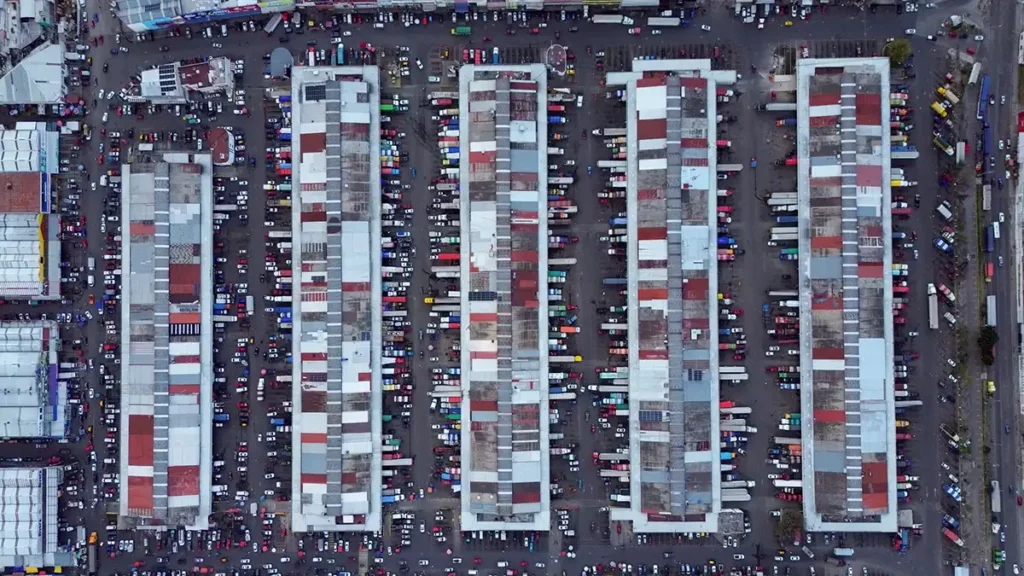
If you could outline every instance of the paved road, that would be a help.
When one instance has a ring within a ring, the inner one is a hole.
[[[876,16],[833,9],[826,18],[816,13],[811,22],[785,29],[777,18],[756,35],[732,20],[731,13],[714,9],[704,17],[712,26],[711,34],[694,29],[669,31],[658,38],[628,36],[622,27],[599,27],[599,34],[568,34],[568,24],[554,23],[540,35],[504,36],[504,23],[475,27],[474,40],[490,34],[504,47],[545,47],[557,30],[581,58],[579,79],[593,74],[592,62],[584,57],[587,41],[597,50],[622,51],[626,59],[642,50],[669,53],[683,47],[690,53],[713,42],[726,47],[735,66],[746,75],[752,63],[765,70],[767,48],[796,35],[817,40],[859,40],[894,36],[913,23],[913,17],[880,13]],[[739,88],[748,94],[727,111],[740,117],[739,122],[720,131],[737,143],[732,160],[746,164],[746,157],[759,157],[762,166],[756,173],[744,172],[732,187],[749,197],[738,199],[734,234],[750,251],[742,262],[723,270],[721,290],[733,293],[740,307],[755,312],[764,301],[765,289],[781,287],[783,274],[790,273],[774,256],[762,257],[758,250],[767,234],[767,210],[749,198],[752,193],[796,190],[792,176],[770,167],[770,161],[785,155],[794,144],[766,118],[757,118],[751,107],[765,90],[760,81],[747,78]],[[573,234],[580,237],[579,244],[566,250],[566,256],[579,256],[583,262],[572,270],[568,287],[584,330],[576,339],[577,352],[584,355],[583,373],[607,364],[607,338],[590,330],[600,322],[595,307],[622,303],[618,296],[604,293],[599,278],[620,273],[623,266],[605,255],[591,256],[603,247],[597,238],[606,233],[608,216],[616,209],[599,206],[585,185],[575,192],[580,208]],[[724,395],[746,405],[775,407],[757,412],[752,421],[762,431],[747,446],[750,457],[740,463],[740,472],[760,483],[748,508],[754,515],[754,535],[738,550],[752,556],[758,544],[765,553],[775,549],[774,528],[764,511],[780,505],[765,483],[766,468],[761,463],[780,415],[797,407],[796,397],[756,381],[764,363],[761,353],[767,343],[755,320],[744,319],[752,355],[747,365],[755,380],[742,388],[727,390]],[[616,444],[610,433],[592,435],[582,413],[591,409],[591,423],[597,414],[581,399],[565,429],[566,443],[577,441],[582,459],[583,499],[564,503],[579,510],[574,513],[578,547],[589,562],[613,559],[653,562],[651,550],[637,546],[613,548],[600,533],[606,523],[598,509],[606,504],[605,491],[587,454]],[[113,56],[103,49],[94,54],[96,71],[109,60],[111,73],[100,76],[101,88],[118,87],[140,68],[195,55],[197,46],[210,53],[218,52],[197,34],[191,44],[183,38],[131,45],[130,53]],[[422,488],[429,480],[432,466],[428,451],[435,443],[426,411],[430,363],[416,358],[414,363],[415,411],[410,431],[404,433],[411,453],[419,455],[411,476],[415,485]],[[417,167],[418,179],[411,181],[419,191],[436,166],[432,124],[427,111],[418,111],[396,121],[407,132],[411,166]],[[264,198],[256,192],[265,178],[262,167],[246,174],[250,183],[250,217],[255,227],[228,226],[230,247],[247,247],[252,263],[264,261],[265,251],[259,230]],[[255,446],[255,433],[265,431],[266,421],[256,414],[246,432],[233,427],[216,433],[215,453],[230,453],[236,441],[246,439],[254,453],[250,463],[255,493],[260,491],[262,448]],[[588,112],[571,117],[568,133],[621,124],[623,110],[598,101],[602,88],[586,86]],[[864,553],[871,566],[898,566],[909,560],[937,564],[935,530],[927,530],[929,541],[905,560],[896,560],[884,548]],[[421,55],[453,39],[445,33],[446,25],[401,30],[403,41]],[[414,192],[408,200],[416,210],[413,231],[418,249],[416,270],[429,267],[425,220],[428,195]],[[462,557],[481,556],[490,566],[498,559],[536,558],[525,550],[489,549],[475,543],[451,542]],[[598,140],[571,138],[565,153],[583,167],[605,157],[606,150]],[[224,53],[241,58],[236,41],[244,41],[250,54],[264,53],[282,44],[260,33],[241,36],[235,31]],[[261,118],[221,117],[221,124],[232,122],[245,132],[248,146],[258,156],[264,146]],[[430,558],[432,568],[446,565],[443,549],[417,534],[406,558]],[[129,122],[112,116],[109,128],[181,129],[183,125],[169,116]],[[714,557],[725,563],[731,551],[707,545],[685,549],[690,561]],[[244,86],[252,95],[264,87],[258,59],[249,58]],[[458,506],[441,489],[425,501],[405,504],[415,510]],[[416,103],[426,87],[424,73],[416,72],[400,93]],[[358,30],[358,39],[386,45],[393,41],[394,31]],[[936,455],[914,456],[922,477],[937,477]],[[409,297],[416,300],[424,287],[444,285],[417,271]],[[273,332],[272,318],[257,313],[250,333],[257,337]],[[425,327],[429,317],[424,306],[412,306],[413,330]],[[258,281],[259,268],[252,267],[246,279],[259,303],[264,289]],[[923,366],[937,366],[931,341],[920,344]],[[107,48],[114,37],[108,14],[102,14],[100,30],[107,33]],[[293,38],[291,46],[299,47],[312,37],[328,43],[323,32]],[[100,205],[89,203],[85,208],[90,221],[99,221]],[[552,569],[561,546],[556,542],[546,546]],[[124,570],[130,559],[120,558],[103,565]],[[937,527],[937,510],[927,509],[927,525]],[[921,230],[928,226],[927,213],[910,223]],[[244,281],[228,263],[228,281]],[[922,105],[929,97],[931,86],[923,86],[919,92]],[[935,399],[926,399],[925,416],[935,409]],[[572,478],[559,462],[551,471]],[[926,158],[917,164],[922,174],[930,173]],[[86,517],[89,527],[100,525],[98,516]],[[224,556],[235,561],[244,554],[234,550]],[[599,532],[589,536],[589,523],[594,522]],[[157,45],[168,45],[169,53],[158,53]],[[93,338],[100,338],[94,323],[89,328]],[[253,370],[261,366],[259,359],[251,358]],[[743,36],[745,46],[729,41]],[[89,120],[99,127],[97,111]],[[583,557],[567,564],[578,568]],[[99,255],[98,242],[89,251]],[[927,149],[926,137],[917,147]],[[238,398],[232,391],[229,406]]]
[[[1003,490],[1020,491],[1020,424],[1021,404],[1018,367],[1017,306],[1020,288],[1016,265],[1020,257],[1020,247],[1012,244],[1014,226],[1022,224],[1013,220],[1016,215],[1015,198],[1008,183],[1005,192],[993,195],[993,210],[1006,214],[1008,224],[1002,227],[1007,232],[998,243],[997,256],[1003,260],[1004,266],[996,275],[988,293],[996,295],[1000,336],[996,351],[997,363],[991,369],[998,387],[994,402],[990,403],[991,434],[993,450],[990,460],[992,478],[999,480]],[[990,107],[990,122],[994,138],[1009,138],[1013,143],[1016,133],[1016,110],[1017,67],[1011,64],[1016,58],[1019,34],[1024,28],[1020,3],[994,3],[989,19],[987,60],[1008,64],[990,67],[991,94],[1005,96],[1008,104]],[[1024,565],[1024,518],[1012,495],[1004,494],[1004,512],[1001,517],[1006,537],[1007,564]]]

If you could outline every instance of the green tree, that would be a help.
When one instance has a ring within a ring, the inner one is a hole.
[[[912,54],[912,50],[910,42],[905,39],[897,39],[886,44],[883,50],[883,55],[888,56],[893,67],[901,67]]]
[[[992,365],[995,361],[994,354],[994,349],[999,339],[997,331],[992,326],[986,326],[982,328],[977,341],[980,349],[982,362],[988,366]]]
[[[785,510],[782,514],[776,527],[776,533],[777,537],[783,540],[790,539],[794,531],[803,528],[804,522],[802,511],[796,510]]]

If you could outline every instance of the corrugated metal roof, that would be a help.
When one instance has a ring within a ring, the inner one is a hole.
[[[47,42],[41,45],[30,54],[23,59],[0,79],[0,104],[58,104],[63,103],[66,90],[64,79],[65,62],[63,41],[52,44]]]
[[[293,188],[299,191],[298,204],[300,223],[297,231],[301,272],[298,276],[300,325],[296,366],[296,435],[300,474],[296,493],[308,524],[333,525],[342,515],[366,516],[374,509],[370,499],[381,499],[374,489],[375,482],[371,413],[375,391],[374,356],[381,353],[372,339],[373,326],[380,322],[380,307],[373,307],[373,274],[379,274],[381,252],[374,232],[373,200],[378,197],[379,151],[372,149],[371,131],[377,132],[370,95],[378,86],[356,79],[335,80],[322,75],[314,82],[308,74],[302,83],[293,83],[293,109],[300,107],[293,150],[298,166],[293,172]]]
[[[630,321],[630,418],[639,451],[631,465],[639,484],[632,487],[635,508],[659,522],[696,522],[717,511],[714,482],[719,472],[719,443],[713,426],[717,418],[717,350],[712,349],[717,333],[717,261],[711,225],[715,217],[716,195],[709,160],[714,127],[709,121],[707,80],[684,74],[636,79],[630,119],[635,135],[628,167],[636,211],[630,213],[628,271],[631,288],[636,290]]]
[[[53,555],[59,550],[58,536],[59,522],[58,488],[63,479],[61,468],[1,468],[0,473],[0,566],[11,568],[18,566],[52,566]]]
[[[463,311],[463,321],[469,323],[468,340],[463,342],[464,370],[461,382],[470,404],[463,415],[470,437],[468,472],[462,476],[470,513],[496,520],[522,514],[525,519],[542,511],[543,459],[547,457],[546,446],[541,446],[541,427],[548,417],[541,390],[545,382],[538,342],[547,329],[547,318],[540,308],[541,277],[548,273],[539,266],[541,250],[546,254],[547,241],[540,236],[540,220],[546,213],[546,197],[539,191],[540,150],[538,140],[538,110],[547,105],[536,81],[525,79],[514,82],[507,77],[469,81],[468,112],[462,119],[467,158],[465,194],[468,198],[462,231],[463,260],[468,263],[467,291],[468,309]]]
[[[211,286],[204,285],[201,272],[202,208],[203,167],[198,164],[164,161],[151,164],[136,164],[125,170],[123,220],[130,233],[123,276],[129,279],[131,292],[127,297],[127,329],[122,332],[122,362],[129,377],[121,379],[128,425],[122,429],[123,452],[122,473],[122,515],[175,525],[195,523],[201,507],[200,478],[203,426],[213,426],[200,415],[200,397],[202,380],[201,301]]]
[[[811,62],[801,65],[799,86],[805,86],[808,107],[807,132],[801,151],[801,206],[809,207],[801,215],[801,238],[810,238],[800,246],[801,269],[808,273],[804,280],[810,290],[801,290],[802,320],[801,338],[805,351],[802,394],[814,414],[804,422],[804,452],[813,470],[813,491],[804,498],[822,522],[873,523],[891,512],[888,456],[893,437],[891,362],[861,363],[861,358],[891,358],[891,309],[892,279],[886,268],[891,259],[888,209],[890,193],[883,150],[888,148],[888,130],[881,120],[888,117],[888,97],[882,91],[884,68],[862,62],[814,67]]]
[[[0,437],[13,438],[65,438],[67,423],[67,388],[57,380],[57,352],[59,336],[57,323],[50,321],[34,321],[30,322],[0,322],[0,396],[5,400],[0,408]]]

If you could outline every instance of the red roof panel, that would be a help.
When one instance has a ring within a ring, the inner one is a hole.
[[[693,300],[706,301],[709,295],[710,283],[708,278],[704,277],[697,277],[693,278],[688,278],[683,284],[683,300]]]
[[[169,466],[167,470],[168,484],[168,496],[191,496],[199,494],[199,466]]]
[[[300,135],[300,151],[304,154],[308,152],[313,153],[324,152],[326,149],[326,133],[304,133]]]
[[[666,139],[667,135],[667,124],[665,119],[652,119],[650,120],[637,120],[637,136],[638,140]]]
[[[153,510],[153,477],[129,476],[127,480],[128,490],[127,500],[129,510]]]
[[[835,93],[813,94],[809,95],[809,107],[839,105],[841,102],[841,93]]]

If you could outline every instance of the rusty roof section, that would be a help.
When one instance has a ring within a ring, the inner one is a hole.
[[[37,172],[0,172],[0,214],[39,214],[41,210],[40,199],[40,190],[41,174]]]

